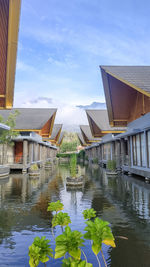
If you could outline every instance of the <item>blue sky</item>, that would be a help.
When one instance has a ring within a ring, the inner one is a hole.
[[[126,0],[127,1],[106,0],[22,0],[17,65],[14,106],[19,107],[57,107],[58,110],[56,122],[62,122],[66,124],[78,124],[87,122],[84,112],[75,106],[78,105],[87,105],[94,101],[101,102],[105,101],[100,73],[99,69],[99,65],[150,65],[150,18],[149,14],[150,6],[150,1]]]

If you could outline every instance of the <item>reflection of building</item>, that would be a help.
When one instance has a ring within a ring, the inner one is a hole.
[[[108,160],[116,160],[117,168],[129,173],[133,173],[141,176],[150,178],[150,82],[149,78],[150,74],[150,67],[148,66],[139,67],[129,66],[121,67],[117,66],[102,66],[101,70],[107,107],[108,112],[107,121],[104,117],[104,112],[106,116],[107,111],[101,111],[97,110],[93,111],[87,111],[89,123],[93,136],[101,136],[107,133],[98,144],[86,147],[85,151],[89,158],[97,157],[100,163],[106,164]],[[107,126],[108,130],[104,131],[103,125]],[[110,125],[108,127],[108,120]],[[124,130],[127,125],[126,131]]]

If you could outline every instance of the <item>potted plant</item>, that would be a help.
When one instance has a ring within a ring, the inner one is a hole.
[[[29,175],[32,176],[39,176],[40,174],[40,172],[37,164],[34,164],[30,166],[29,171]]]
[[[52,167],[52,163],[49,161],[48,160],[45,164],[45,169],[51,169]]]
[[[112,176],[117,175],[116,166],[116,161],[114,160],[108,160],[107,163],[107,172],[106,170],[107,175]]]

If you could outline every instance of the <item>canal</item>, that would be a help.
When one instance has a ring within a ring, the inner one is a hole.
[[[55,246],[51,232],[51,217],[47,210],[47,206],[50,201],[54,201],[61,200],[64,205],[64,211],[69,213],[72,221],[71,229],[83,231],[84,227],[84,223],[82,214],[83,210],[91,207],[95,209],[99,217],[110,222],[114,236],[116,237],[116,248],[111,248],[104,245],[103,249],[108,266],[117,267],[143,267],[150,266],[150,185],[139,179],[123,175],[119,177],[108,178],[104,170],[99,167],[94,168],[90,167],[79,166],[79,172],[85,175],[85,180],[84,187],[75,190],[66,188],[65,179],[69,174],[69,165],[58,165],[52,172],[48,171],[42,171],[39,179],[30,179],[28,175],[16,174],[11,174],[8,179],[0,180],[0,267],[4,267],[8,266],[13,267],[28,267],[28,247],[33,241],[34,237],[44,235],[51,240],[52,247]],[[90,243],[87,241],[84,250],[88,258],[89,262],[92,262],[94,267],[98,267],[96,259],[90,248]],[[60,266],[60,260],[55,261],[51,260],[46,266]],[[60,233],[57,229],[56,235]]]

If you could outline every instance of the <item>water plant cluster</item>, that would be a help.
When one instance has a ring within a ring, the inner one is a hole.
[[[55,240],[55,251],[52,250],[50,246],[50,241],[45,236],[41,237],[36,237],[33,242],[31,246],[29,246],[29,255],[30,259],[29,261],[30,267],[37,267],[40,263],[44,263],[44,266],[46,266],[46,262],[50,261],[51,258],[57,259],[62,257],[62,267],[92,267],[93,265],[87,261],[87,256],[82,248],[84,245],[85,240],[90,240],[91,244],[91,248],[96,257],[99,267],[101,266],[99,258],[99,253],[101,253],[105,266],[106,267],[107,265],[102,249],[102,245],[103,243],[111,247],[115,247],[114,237],[111,230],[109,222],[101,220],[96,216],[96,212],[93,208],[84,210],[83,213],[85,224],[84,234],[76,230],[72,231],[70,227],[68,226],[71,222],[70,216],[66,213],[62,212],[64,205],[58,200],[57,202],[53,202],[49,203],[47,210],[53,213],[52,226],[52,233]],[[60,226],[63,233],[58,236],[55,236],[53,231],[55,226]],[[84,260],[80,259],[82,254],[84,256]]]
[[[107,169],[111,171],[115,171],[116,169],[116,161],[114,160],[108,160],[107,163]]]
[[[76,177],[77,169],[77,158],[76,154],[72,154],[70,160],[70,169],[71,177],[75,177],[74,178]]]

